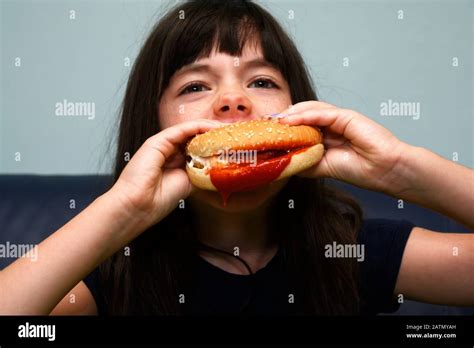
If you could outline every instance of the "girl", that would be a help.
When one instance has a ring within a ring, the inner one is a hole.
[[[129,79],[122,110],[114,179],[111,188],[73,219],[39,245],[37,263],[20,258],[0,273],[0,313],[8,314],[372,314],[396,310],[398,296],[433,303],[460,305],[474,305],[474,240],[472,234],[438,233],[414,226],[406,221],[364,220],[356,202],[327,185],[323,178],[329,177],[416,203],[440,212],[472,228],[474,224],[474,197],[466,185],[472,184],[472,170],[446,160],[427,150],[403,143],[386,129],[359,113],[318,101],[301,57],[293,43],[270,14],[254,3],[243,1],[190,1],[173,8],[156,25],[139,53]],[[292,125],[303,124],[320,127],[324,135],[326,152],[321,162],[298,177],[273,183],[255,191],[233,194],[227,206],[222,207],[218,193],[199,190],[191,185],[184,169],[183,147],[190,137],[226,123],[254,119],[280,112],[279,122]],[[325,250],[332,245],[364,246],[362,257],[330,258]],[[134,155],[128,163],[124,159],[127,152]],[[453,246],[458,248],[457,256],[452,255]],[[68,301],[73,293],[76,302]]]

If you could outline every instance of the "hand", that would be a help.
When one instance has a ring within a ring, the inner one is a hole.
[[[313,167],[301,173],[302,176],[311,177],[329,177],[368,189],[390,193],[398,190],[392,186],[397,185],[397,174],[396,168],[405,149],[406,144],[400,141],[385,128],[361,114],[351,110],[342,109],[326,103],[315,101],[308,101],[295,104],[281,114],[289,114],[279,121],[291,125],[305,124],[319,127],[323,133],[323,142],[327,151],[321,161]]]
[[[180,199],[184,199],[190,194],[192,187],[191,183],[184,168],[185,160],[180,150],[188,139],[198,133],[203,133],[222,124],[216,121],[202,119],[186,122],[170,127],[147,139],[134,155],[123,171],[111,190],[124,207],[124,211],[143,216],[147,227],[157,223],[172,211],[177,205]]]

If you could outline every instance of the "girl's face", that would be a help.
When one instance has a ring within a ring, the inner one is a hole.
[[[161,129],[186,121],[203,118],[216,120],[227,123],[254,119],[282,111],[291,105],[289,86],[280,72],[265,61],[260,48],[248,45],[243,49],[241,57],[234,57],[224,53],[218,53],[214,50],[209,57],[200,59],[191,64],[184,66],[173,75],[168,86],[161,99],[159,105],[160,125]],[[252,192],[233,193],[230,198],[226,207],[222,207],[221,198],[217,192],[198,190],[193,194],[192,198],[215,208],[230,211],[240,211],[254,209],[261,205],[280,190],[286,182],[282,180]]]

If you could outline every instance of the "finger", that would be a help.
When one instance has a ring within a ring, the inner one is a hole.
[[[324,137],[323,144],[326,149],[328,149],[336,147],[341,146],[347,143],[347,139],[345,137],[341,136],[337,137],[325,138]]]
[[[164,167],[167,168],[183,168],[186,162],[185,157],[185,155],[186,143],[181,143],[178,147],[178,151],[177,151],[166,160]]]
[[[311,178],[328,177],[328,163],[326,157],[328,152],[329,152],[328,150],[321,160],[313,166],[306,170],[299,173],[298,176]]]
[[[331,104],[324,102],[320,101],[310,100],[311,101],[306,101],[297,103],[284,110],[281,114],[283,115],[303,112],[307,110],[318,109],[332,109],[337,108],[337,107]]]
[[[219,127],[225,124],[218,121],[204,119],[202,120],[195,120],[182,123],[165,129],[151,138],[151,142],[155,142],[155,138],[160,140],[157,141],[165,140],[171,143],[176,146],[182,144],[191,137],[197,134],[206,132],[211,129]]]
[[[359,156],[352,148],[350,144],[345,144],[347,145],[327,149],[324,154],[320,162],[319,162],[314,166],[305,171],[300,173],[301,176],[315,178],[319,177],[332,178],[338,180],[346,181],[349,174],[357,163],[353,160]]]
[[[166,198],[162,197],[158,198],[160,200],[166,199],[178,203],[180,199],[186,199],[189,195],[192,189],[192,186],[187,175],[185,170],[176,168],[174,169],[168,169],[164,171],[162,181],[161,187],[166,188],[170,188],[165,191],[160,190],[155,193],[158,195],[166,195]],[[171,207],[172,209],[175,207]]]
[[[322,127],[326,127],[331,131],[338,134],[343,135],[349,140],[351,140],[356,136],[355,129],[350,125],[354,126],[354,121],[359,121],[361,117],[350,110],[336,108],[332,109],[319,109],[317,110],[313,109],[302,112],[301,113],[291,114],[286,117],[279,120],[282,123],[290,125],[298,125],[302,124]]]
[[[179,146],[185,142],[191,137],[195,135],[223,125],[221,122],[210,120],[192,120],[194,121],[185,122],[165,129],[159,133],[147,139],[146,143],[152,148],[159,151],[163,156],[165,160],[177,152]]]
[[[287,108],[278,113],[273,114],[264,116],[263,117],[267,119],[278,119],[286,116],[295,112],[302,112],[308,109],[328,108],[336,108],[336,106],[324,102],[311,100],[312,101],[307,101],[301,102],[291,105]]]
[[[334,132],[330,130],[326,127],[321,127],[321,132],[323,136],[323,143],[326,148],[328,148],[338,146],[343,144],[347,142],[347,140],[344,136]]]
[[[183,154],[181,148],[180,151],[175,152],[175,153],[168,158],[164,165],[164,168],[183,168],[186,162]]]

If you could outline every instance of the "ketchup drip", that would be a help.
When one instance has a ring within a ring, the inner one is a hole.
[[[251,164],[231,164],[224,166],[212,167],[210,171],[210,177],[212,182],[220,193],[223,201],[223,205],[226,206],[229,197],[231,193],[243,191],[250,191],[256,189],[277,179],[282,172],[290,162],[292,155],[298,152],[304,151],[306,149],[302,149],[288,153],[285,151],[275,151],[270,154],[269,152],[263,153],[261,156],[257,155],[257,164],[252,166]],[[277,157],[269,158],[267,157],[277,155]]]

